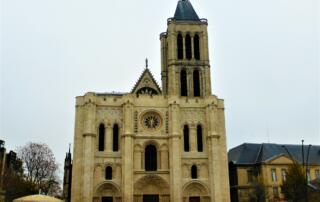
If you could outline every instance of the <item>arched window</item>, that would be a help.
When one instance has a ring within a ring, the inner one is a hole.
[[[183,38],[181,34],[178,34],[177,39],[177,53],[178,59],[183,59]]]
[[[105,179],[110,180],[112,179],[112,167],[111,166],[107,166],[105,170]]]
[[[99,126],[99,130],[98,143],[98,150],[100,151],[104,151],[105,139],[105,128],[104,124],[100,124]]]
[[[180,75],[180,84],[181,96],[188,96],[187,89],[187,75],[186,70],[181,70]]]
[[[185,124],[183,129],[184,145],[184,150],[185,152],[189,152],[190,151],[189,140],[189,127],[186,125]]]
[[[191,170],[191,178],[193,179],[197,179],[198,178],[197,173],[197,166],[196,165],[192,165]]]
[[[156,171],[157,169],[157,150],[155,146],[153,145],[148,145],[147,147],[146,145],[145,152],[145,170],[148,171]]]
[[[189,34],[187,34],[185,40],[185,44],[186,50],[185,48],[186,52],[186,57],[189,61],[192,57],[191,42],[191,38]]]
[[[200,60],[200,39],[198,34],[195,34],[194,39],[194,56],[196,60]]]
[[[194,95],[195,97],[199,97],[200,95],[200,79],[199,72],[198,70],[194,70],[193,73],[193,79]]]
[[[203,140],[202,133],[202,129],[201,125],[198,125],[197,128],[197,148],[199,152],[202,152],[203,150]]]
[[[113,129],[113,151],[118,151],[119,149],[119,129],[118,124],[114,124]]]

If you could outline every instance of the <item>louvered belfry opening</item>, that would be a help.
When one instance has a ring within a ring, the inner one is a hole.
[[[183,38],[181,34],[178,34],[177,39],[177,55],[178,59],[183,59]]]
[[[189,61],[192,57],[192,53],[191,44],[191,38],[189,34],[187,34],[185,38],[185,45],[186,57]]]
[[[180,82],[181,94],[179,95],[184,96],[188,96],[187,81],[187,75],[186,70],[181,70],[180,75]]]
[[[195,97],[199,97],[200,95],[200,79],[199,70],[194,70],[193,73],[193,79],[194,95]]]
[[[155,146],[153,145],[148,145],[147,147],[146,145],[145,152],[145,170],[148,171],[156,171],[157,169],[157,150]]]
[[[104,151],[105,139],[105,128],[104,124],[100,124],[99,126],[99,130],[98,143],[98,150],[100,151]]]
[[[195,34],[193,41],[194,43],[194,57],[196,60],[200,60],[200,39],[198,34]]]

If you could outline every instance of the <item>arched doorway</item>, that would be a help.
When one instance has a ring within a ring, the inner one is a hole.
[[[170,197],[169,192],[170,194],[169,184],[161,177],[157,175],[151,174],[150,175],[146,175],[137,180],[134,184],[134,201],[141,202],[157,202],[161,201],[161,202],[165,201],[166,202],[170,200]]]
[[[183,202],[210,202],[209,190],[207,186],[203,183],[199,181],[192,181],[184,185],[183,190]]]
[[[96,202],[114,202],[121,201],[121,194],[120,187],[116,184],[113,182],[105,182],[98,185],[97,186],[95,190],[94,195],[93,201]]]

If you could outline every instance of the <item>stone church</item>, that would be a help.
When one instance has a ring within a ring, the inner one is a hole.
[[[208,46],[207,19],[200,19],[188,0],[179,0],[173,17],[167,20],[167,31],[160,34],[161,50],[161,87],[158,85],[147,66],[130,93],[98,93],[90,92],[76,98],[75,132],[74,141],[74,156],[72,170],[71,201],[76,202],[181,202],[230,202],[224,109],[224,101],[212,94]]]

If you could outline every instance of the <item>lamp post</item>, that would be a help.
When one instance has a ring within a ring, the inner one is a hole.
[[[308,146],[307,152],[306,161],[303,160],[305,159],[304,152],[304,140],[302,140],[302,154],[303,168],[305,172],[305,178],[306,182],[305,191],[305,198],[306,202],[308,202],[308,181],[309,183],[308,178],[308,165],[309,155],[310,149],[312,145],[310,143]]]
[[[306,186],[305,190],[306,188],[305,193],[306,201],[308,202],[308,181],[309,183],[308,178],[308,170],[309,172],[308,168],[308,164],[309,156],[310,149],[312,145],[310,144],[309,143],[308,147],[306,159],[305,169],[306,179]]]

